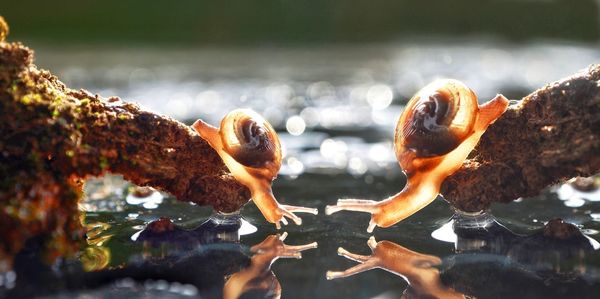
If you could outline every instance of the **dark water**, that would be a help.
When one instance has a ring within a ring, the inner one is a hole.
[[[368,214],[342,212],[326,217],[322,209],[342,196],[378,200],[399,191],[405,183],[392,151],[392,130],[408,96],[425,83],[439,76],[457,77],[472,87],[484,101],[500,91],[515,99],[542,85],[599,61],[600,55],[593,45],[535,44],[515,46],[473,42],[456,44],[413,43],[343,48],[309,49],[204,49],[199,50],[81,49],[72,52],[38,49],[39,65],[52,69],[73,88],[85,87],[106,96],[117,94],[128,100],[139,100],[143,106],[187,121],[201,117],[215,124],[226,111],[239,106],[251,107],[265,115],[278,128],[285,150],[283,168],[272,189],[281,202],[320,208],[319,216],[303,215],[303,226],[290,225],[279,231],[266,222],[251,202],[242,211],[241,228],[234,218],[206,220],[214,213],[210,209],[183,203],[157,192],[143,199],[132,196],[133,186],[114,175],[89,181],[81,208],[89,231],[87,243],[76,260],[66,260],[50,267],[30,262],[33,251],[20,257],[20,269],[0,276],[1,294],[10,297],[38,295],[60,298],[173,298],[190,297],[217,298],[234,291],[239,282],[248,298],[280,294],[285,298],[395,298],[406,292],[414,297],[467,295],[482,298],[593,298],[600,290],[600,258],[597,239],[600,228],[600,193],[574,191],[569,185],[553,187],[534,198],[521,199],[509,205],[496,205],[484,216],[455,216],[450,206],[440,198],[410,218],[390,228],[367,234]],[[327,280],[326,271],[342,271],[358,263],[337,255],[338,247],[366,256],[371,253],[367,243],[370,237],[395,244],[378,246],[380,254],[395,255],[391,262],[376,264],[394,273],[376,269],[345,278]],[[554,217],[576,225],[584,235],[563,240],[547,237],[539,232]],[[287,233],[286,245],[318,243],[317,248],[304,248],[301,259],[273,235]],[[167,217],[173,221],[155,222],[159,217]]]

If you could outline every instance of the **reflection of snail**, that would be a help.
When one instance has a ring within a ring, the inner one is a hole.
[[[287,232],[282,235],[273,235],[269,236],[262,242],[251,247],[251,251],[255,254],[251,259],[250,266],[232,275],[227,281],[224,286],[223,293],[223,298],[228,299],[240,298],[251,293],[259,293],[265,295],[255,297],[281,298],[281,285],[271,270],[271,265],[279,258],[302,258],[301,251],[312,249],[317,247],[317,243],[315,242],[306,245],[292,246],[284,244],[283,242],[287,236]]]
[[[401,192],[380,202],[370,200],[340,199],[335,206],[327,206],[325,214],[331,214],[341,210],[348,210],[372,213],[368,231],[372,232],[375,226],[388,227],[406,218],[427,205],[437,197],[442,183],[447,176],[458,170],[489,125],[497,119],[507,108],[509,102],[503,95],[498,95],[490,101],[478,106],[477,98],[473,91],[457,80],[439,80],[430,84],[418,92],[408,103],[397,124],[395,132],[395,151],[398,160],[407,177],[407,184]]]
[[[250,189],[253,200],[264,216],[268,221],[280,228],[280,221],[287,225],[286,217],[292,219],[297,225],[301,224],[301,219],[294,214],[294,212],[301,212],[317,214],[317,210],[303,207],[280,205],[272,195],[271,184],[280,169],[282,156],[280,143],[275,131],[269,123],[254,111],[247,109],[237,109],[227,114],[221,122],[220,128],[214,127],[200,120],[196,121],[192,126],[209,144],[219,155],[234,177],[241,183]]]
[[[409,282],[409,287],[406,292],[409,298],[464,298],[464,295],[457,292],[450,288],[445,286],[440,279],[440,271],[434,266],[439,266],[442,262],[440,258],[431,255],[427,255],[412,251],[392,242],[386,241],[376,242],[375,237],[370,237],[368,244],[372,251],[372,255],[366,256],[351,253],[340,247],[338,250],[338,254],[355,261],[361,263],[342,272],[327,271],[327,279],[332,279],[346,277],[375,268],[380,268],[405,278]]]

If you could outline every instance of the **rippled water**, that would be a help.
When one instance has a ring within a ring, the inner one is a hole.
[[[600,61],[600,53],[595,45],[536,43],[521,45],[467,41],[439,43],[424,41],[386,45],[320,48],[172,49],[118,48],[37,48],[38,64],[51,70],[73,88],[85,88],[105,96],[118,95],[127,100],[140,102],[144,107],[188,122],[199,117],[216,124],[229,109],[248,106],[265,115],[280,132],[285,156],[281,174],[272,187],[278,200],[296,205],[318,207],[321,215],[303,215],[304,225],[284,227],[287,245],[318,243],[318,248],[303,250],[302,259],[282,258],[261,269],[253,284],[263,283],[276,292],[278,284],[283,298],[394,298],[407,290],[406,276],[414,285],[407,291],[418,297],[434,289],[449,297],[447,286],[481,298],[538,297],[593,297],[600,289],[600,260],[597,252],[600,227],[599,192],[580,193],[568,185],[552,188],[532,199],[521,199],[510,205],[494,205],[490,213],[497,219],[485,218],[478,219],[488,227],[466,235],[452,229],[453,210],[441,198],[408,219],[388,229],[375,229],[374,238],[395,243],[390,252],[403,252],[407,262],[393,266],[398,275],[375,269],[346,278],[326,280],[327,270],[340,271],[357,264],[337,255],[338,246],[362,255],[370,254],[366,229],[369,217],[365,214],[344,212],[325,217],[323,207],[341,197],[381,199],[400,190],[405,182],[392,150],[392,131],[403,104],[420,87],[437,77],[453,77],[464,81],[477,92],[483,102],[499,92],[516,99],[538,87]],[[243,208],[240,231],[235,223],[218,230],[207,219],[213,213],[210,209],[179,202],[166,194],[155,192],[145,198],[133,196],[134,186],[113,175],[87,182],[86,198],[82,205],[89,238],[77,261],[69,261],[37,283],[34,279],[17,286],[19,290],[52,289],[48,284],[59,285],[52,291],[33,291],[58,297],[127,297],[140,298],[219,297],[255,266],[274,259],[268,246],[252,254],[251,247],[262,242],[278,242],[270,236],[279,232],[266,222],[252,203]],[[590,239],[555,244],[534,234],[554,217],[576,224]],[[149,232],[147,225],[161,217],[169,217],[177,227],[168,234]],[[15,284],[12,277],[0,277],[0,285]]]

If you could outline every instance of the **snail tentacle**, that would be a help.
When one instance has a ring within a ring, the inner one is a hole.
[[[221,147],[221,140],[219,134],[219,129],[199,119],[195,121],[192,125],[193,129],[198,132],[201,138],[208,142],[211,147],[216,150]]]
[[[309,213],[309,214],[318,215],[318,209],[314,208],[303,207],[299,206],[285,205],[280,205],[281,208],[290,212]]]
[[[361,212],[374,213],[378,210],[377,206],[379,202],[371,200],[357,199],[338,199],[337,204],[335,205],[330,205],[326,206],[325,210],[325,214],[328,215],[344,210]]]

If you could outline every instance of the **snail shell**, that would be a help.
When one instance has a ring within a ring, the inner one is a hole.
[[[220,134],[225,151],[235,159],[239,163],[247,167],[258,168],[274,168],[275,175],[281,166],[281,148],[279,140],[275,131],[271,125],[261,116],[252,110],[246,109],[236,109],[227,114],[222,120]]]
[[[406,150],[414,152],[416,156],[421,158],[439,156],[446,154],[453,150],[466,138],[472,133],[478,110],[478,102],[475,93],[460,81],[449,79],[435,81],[420,90],[409,102],[399,119],[396,129],[395,136],[396,154],[399,160]]]

